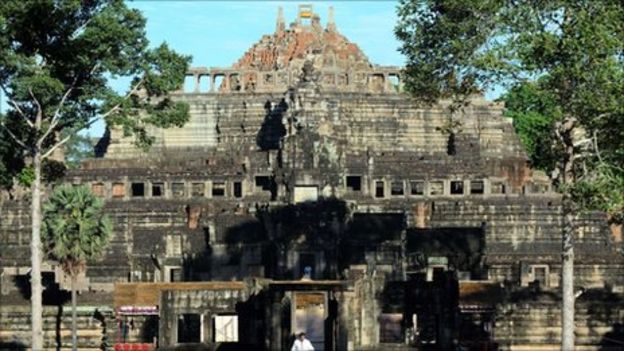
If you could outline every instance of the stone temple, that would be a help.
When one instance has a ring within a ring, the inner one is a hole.
[[[301,5],[296,20],[287,26],[280,9],[274,34],[265,35],[229,68],[191,68],[184,89],[171,95],[190,104],[191,120],[182,128],[151,131],[156,143],[148,152],[136,149],[120,130],[109,129],[96,148],[98,155],[67,175],[66,182],[88,185],[106,201],[106,210],[114,223],[114,236],[102,261],[91,263],[85,276],[80,278],[79,349],[147,350],[194,342],[214,350],[290,350],[294,334],[305,331],[317,350],[455,350],[458,343],[466,350],[558,350],[560,341],[561,196],[554,191],[547,176],[532,169],[510,119],[503,116],[504,106],[476,96],[465,109],[451,113],[444,101],[433,107],[417,106],[401,88],[401,68],[373,65],[357,45],[341,35],[330,10],[325,26],[310,5]],[[576,230],[576,342],[579,350],[624,350],[624,258],[621,254],[621,227],[609,226],[604,213],[579,213]],[[26,349],[29,344],[29,201],[25,198],[0,203],[0,349]],[[45,337],[49,350],[70,346],[70,309],[67,305],[67,280],[54,262],[45,262]]]

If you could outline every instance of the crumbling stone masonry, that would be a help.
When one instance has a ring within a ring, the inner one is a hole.
[[[139,150],[117,129],[109,129],[98,145],[99,157],[85,161],[81,168],[68,174],[65,182],[90,185],[94,192],[106,200],[106,210],[114,222],[114,237],[102,262],[92,263],[82,280],[80,336],[81,349],[144,347],[196,342],[258,350],[287,350],[294,333],[304,329],[318,350],[406,349],[414,348],[451,349],[456,342],[475,349],[528,350],[557,350],[560,335],[561,199],[543,173],[532,170],[510,120],[502,116],[503,106],[476,96],[466,108],[451,114],[444,102],[428,108],[417,106],[401,89],[400,68],[373,65],[356,45],[340,34],[331,14],[324,28],[311,6],[301,6],[297,20],[287,28],[280,10],[275,33],[264,36],[230,68],[194,68],[189,71],[191,90],[174,92],[171,96],[190,105],[191,119],[184,128],[151,131],[157,142],[147,154]],[[579,213],[576,234],[576,286],[585,290],[577,301],[577,343],[580,350],[623,349],[624,260],[618,249],[621,245],[621,227],[610,228],[604,213]],[[26,198],[0,204],[0,347],[28,347],[29,202]],[[47,262],[45,303],[57,307],[65,301],[65,280],[54,262]],[[63,323],[46,323],[47,348],[68,341],[66,308],[59,313]]]

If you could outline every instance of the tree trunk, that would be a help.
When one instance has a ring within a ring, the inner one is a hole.
[[[563,200],[563,228],[562,267],[562,351],[574,350],[575,338],[574,332],[575,328],[574,322],[575,310],[574,275],[574,249],[573,245],[574,239],[574,216],[573,209],[569,195],[565,194]]]
[[[72,350],[77,351],[77,313],[76,308],[77,310],[76,302],[77,304],[76,283],[76,274],[72,272],[71,277],[71,289],[72,311]]]
[[[561,165],[561,182],[565,187],[562,202],[562,214],[563,218],[562,239],[562,271],[561,275],[562,297],[562,311],[561,315],[562,323],[562,340],[561,347],[562,351],[569,351],[574,350],[575,312],[574,271],[574,249],[575,207],[571,195],[567,186],[573,185],[576,179],[574,172],[575,149],[574,148],[574,134],[576,126],[576,119],[567,116],[557,128],[557,132],[564,147],[563,161]]]
[[[35,177],[32,186],[32,193],[31,218],[32,222],[31,249],[31,316],[32,338],[32,351],[43,351],[42,305],[41,258],[41,241],[40,237],[41,233],[41,155],[38,149],[33,156],[33,165]]]

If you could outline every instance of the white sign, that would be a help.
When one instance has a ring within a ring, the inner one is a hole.
[[[215,326],[215,342],[238,342],[238,316],[234,315],[226,315],[222,316],[215,316],[214,320]]]
[[[318,187],[314,186],[295,186],[294,191],[294,202],[296,203],[312,201],[317,201],[318,197]]]

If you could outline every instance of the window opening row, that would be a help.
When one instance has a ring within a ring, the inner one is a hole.
[[[144,197],[148,195],[148,190],[151,197],[165,197],[165,182],[155,182],[151,183],[151,188],[143,182],[132,182],[130,185],[130,197]],[[183,198],[187,196],[187,188],[185,183],[181,182],[170,182],[171,196],[175,198]],[[226,196],[226,181],[212,181],[211,195],[214,197],[222,197]],[[190,184],[190,193],[191,197],[204,197],[206,194],[206,187],[204,182],[194,182]],[[126,184],[121,182],[112,183],[112,198],[123,198],[126,194]],[[242,181],[235,181],[231,183],[232,189],[232,195],[236,198],[241,198],[243,195]],[[103,183],[96,183],[92,184],[92,192],[98,196],[105,196],[105,189]]]
[[[425,189],[425,181],[408,181],[407,184],[409,188],[405,190],[405,182],[401,181],[390,181],[390,196],[405,196],[407,191],[408,195],[420,196],[424,196],[426,192]],[[428,183],[428,195],[435,196],[444,195],[444,181],[432,181]],[[450,195],[464,195],[466,192],[464,180],[450,181]],[[485,189],[484,181],[481,180],[469,181],[469,194],[485,194]],[[386,181],[382,180],[375,181],[374,195],[377,199],[385,197],[386,187]],[[361,180],[354,180],[361,177],[349,176],[346,183],[348,191],[361,191]],[[506,190],[504,183],[492,183],[492,194],[504,194]]]

